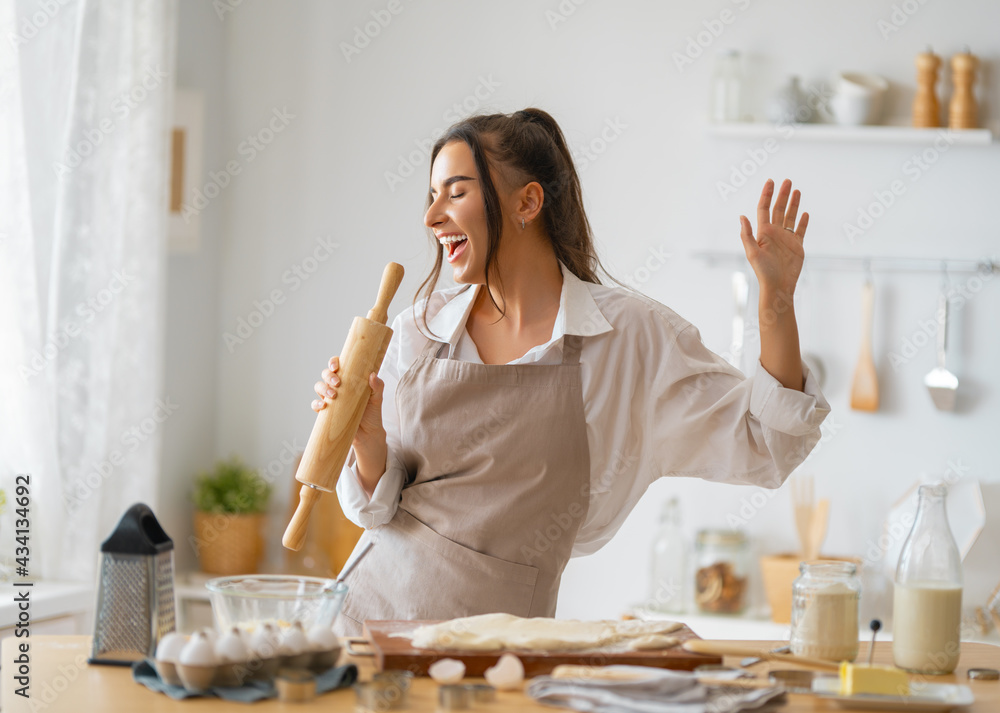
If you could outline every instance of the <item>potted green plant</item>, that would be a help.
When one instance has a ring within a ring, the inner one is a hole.
[[[203,571],[221,575],[245,574],[256,573],[263,550],[263,535],[267,508],[271,493],[271,486],[253,469],[246,465],[235,455],[229,459],[217,462],[212,470],[198,474],[192,496],[195,505],[194,522],[194,544]]]

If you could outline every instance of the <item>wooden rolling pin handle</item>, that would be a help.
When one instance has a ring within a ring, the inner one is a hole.
[[[750,646],[710,640],[693,639],[683,642],[682,647],[690,652],[726,656],[756,656],[765,660],[779,661],[827,670],[839,670],[839,663],[819,659],[788,654],[780,654]]]
[[[304,484],[300,490],[298,505],[287,527],[282,539],[283,546],[294,551],[300,550],[304,542],[308,528],[310,512],[322,493],[320,489]]]
[[[390,262],[385,268],[376,302],[374,306],[367,315],[367,319],[383,324],[387,324],[388,314],[388,308],[404,276],[404,268],[399,264]]]

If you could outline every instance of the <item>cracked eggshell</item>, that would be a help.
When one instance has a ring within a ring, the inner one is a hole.
[[[486,670],[484,676],[488,683],[499,690],[514,690],[522,687],[524,679],[524,666],[518,657],[510,653],[506,653],[501,656],[496,665]]]
[[[430,665],[428,672],[431,678],[435,681],[441,684],[455,684],[462,680],[465,674],[466,668],[464,663],[455,659],[446,658],[437,661]]]

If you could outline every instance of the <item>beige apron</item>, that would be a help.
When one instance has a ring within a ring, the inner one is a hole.
[[[445,619],[500,611],[521,616],[554,616],[560,578],[587,510],[590,490],[590,467],[579,360],[582,337],[567,334],[563,340],[563,359],[560,365],[484,365],[437,357],[446,345],[432,341],[400,381],[396,392],[401,438],[401,458],[408,473],[393,520],[364,533],[354,552],[373,539],[376,545],[348,578],[350,589],[335,630],[342,635],[358,636],[365,619]]]

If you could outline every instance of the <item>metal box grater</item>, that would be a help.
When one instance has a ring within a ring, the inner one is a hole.
[[[173,542],[166,534],[148,506],[139,502],[128,509],[119,522],[115,530],[102,544],[92,653],[89,663],[96,664],[131,665],[134,661],[153,657],[161,637],[175,629],[175,616],[173,558]]]

